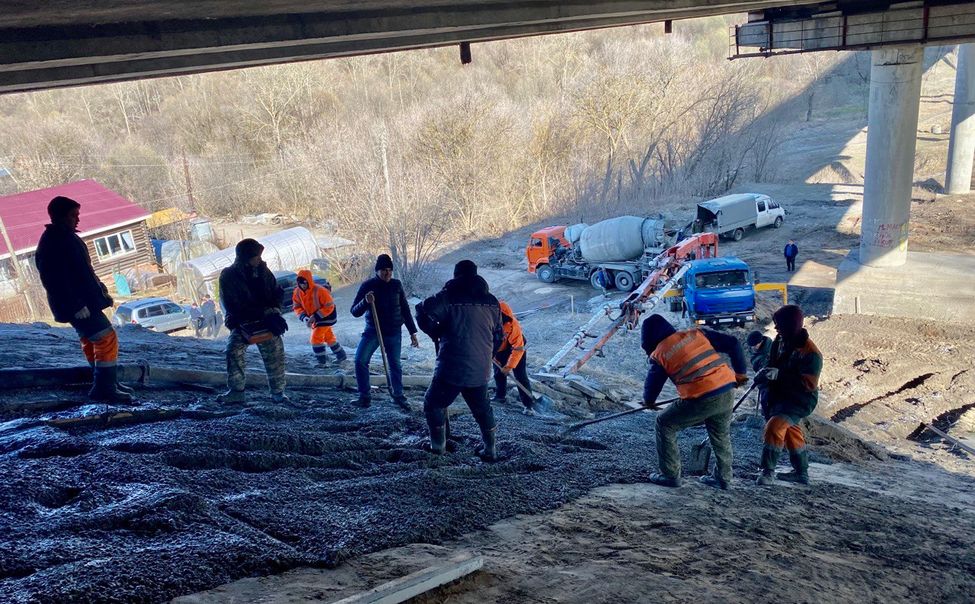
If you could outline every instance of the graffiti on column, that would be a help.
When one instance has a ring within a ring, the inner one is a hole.
[[[883,223],[878,225],[874,234],[872,245],[884,248],[893,248],[906,249],[908,236],[909,227],[907,223]]]

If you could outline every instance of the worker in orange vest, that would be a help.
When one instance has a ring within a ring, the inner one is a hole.
[[[337,340],[331,327],[336,323],[337,313],[331,293],[326,287],[316,284],[310,270],[304,269],[298,272],[297,285],[292,294],[293,309],[298,318],[311,330],[310,341],[315,356],[320,367],[326,367],[328,363],[327,346],[335,355],[337,364],[347,360],[347,354]]]
[[[515,378],[528,392],[518,389],[525,415],[535,415],[534,402],[527,370],[526,341],[521,327],[512,309],[503,299],[498,303],[501,311],[503,338],[495,353],[494,360],[502,367],[494,366],[495,395],[493,401],[500,403],[506,401],[507,385],[507,376],[513,372]]]
[[[644,403],[653,406],[668,377],[675,385],[680,399],[656,417],[656,443],[660,473],[653,473],[648,480],[661,486],[678,487],[681,483],[680,455],[677,447],[676,436],[681,429],[705,423],[716,462],[714,474],[701,477],[701,483],[725,490],[730,488],[732,473],[732,452],[730,434],[734,387],[747,383],[746,368],[742,347],[735,337],[707,329],[691,329],[678,331],[662,316],[654,314],[643,322],[641,346],[651,359],[644,387]],[[730,357],[732,366],[721,356],[722,352]]]

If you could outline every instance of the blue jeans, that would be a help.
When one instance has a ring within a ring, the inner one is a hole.
[[[369,361],[379,347],[379,339],[375,329],[367,328],[362,334],[355,355],[355,372],[359,397],[367,399],[371,397],[369,386]],[[393,398],[399,398],[403,396],[402,371],[400,358],[402,338],[400,330],[393,334],[384,334],[383,341],[387,356],[390,378],[389,388]]]

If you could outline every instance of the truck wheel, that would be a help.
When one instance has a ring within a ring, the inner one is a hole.
[[[536,270],[536,274],[539,280],[545,283],[554,283],[556,280],[556,275],[554,270],[550,265],[544,264],[546,265],[539,266]]]
[[[597,280],[598,271],[594,271],[590,276],[589,280],[593,289],[598,290],[602,289],[598,283]]]
[[[733,232],[732,239],[737,242],[742,240],[744,234],[744,230],[742,228],[738,228]]]
[[[777,216],[773,224],[773,228],[777,229],[781,227],[783,223],[783,219],[781,216]]]
[[[635,286],[635,281],[630,273],[623,271],[615,273],[615,287],[622,292],[628,292],[633,290]]]

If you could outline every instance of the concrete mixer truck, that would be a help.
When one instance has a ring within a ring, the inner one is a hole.
[[[628,293],[641,282],[650,269],[648,262],[676,242],[677,232],[670,222],[662,218],[644,218],[633,216],[623,216],[602,221],[593,225],[581,224],[547,227],[532,233],[526,248],[528,272],[533,273],[543,282],[552,283],[563,279],[588,280],[595,288],[599,287],[595,280],[599,268],[603,268],[609,280],[608,286]]]

